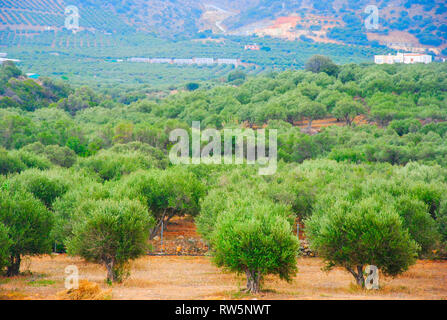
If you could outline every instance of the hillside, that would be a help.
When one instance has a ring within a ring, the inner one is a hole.
[[[447,10],[442,1],[410,1],[388,0],[375,2],[379,10],[379,22],[378,29],[366,30],[364,23],[365,19],[368,15],[363,11],[372,1],[326,1],[322,3],[318,1],[294,1],[286,2],[267,0],[261,0],[255,5],[223,21],[232,34],[255,34],[261,36],[267,36],[278,37],[293,40],[316,42],[369,45],[385,45],[398,50],[419,51],[435,47],[441,50],[433,50],[437,55],[446,47],[447,31]]]
[[[379,9],[379,28],[375,30],[365,30],[364,19],[369,15],[364,13],[366,6],[370,4],[369,0],[350,1],[344,0],[331,0],[322,2],[315,0],[297,0],[285,2],[278,0],[250,0],[238,1],[234,0],[212,1],[170,0],[166,1],[154,0],[136,0],[131,2],[122,0],[101,1],[97,0],[24,0],[19,2],[10,0],[1,0],[0,5],[0,30],[3,30],[1,40],[4,45],[19,35],[31,36],[44,31],[60,32],[64,27],[64,8],[68,5],[74,5],[79,8],[80,30],[120,34],[138,31],[171,37],[194,37],[202,31],[211,32],[216,34],[269,36],[311,42],[370,45],[385,45],[398,49],[423,50],[427,48],[436,48],[435,53],[439,53],[447,47],[447,8],[442,0],[383,0],[375,2]]]

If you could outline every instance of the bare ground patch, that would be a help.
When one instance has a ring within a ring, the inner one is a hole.
[[[395,278],[380,277],[381,290],[375,291],[368,291],[357,288],[350,274],[339,268],[327,273],[322,271],[323,263],[319,258],[298,258],[299,272],[290,284],[271,276],[266,277],[263,287],[264,291],[254,297],[241,292],[245,285],[244,277],[223,271],[212,264],[209,257],[167,256],[147,256],[134,261],[131,266],[131,276],[121,284],[108,286],[105,282],[106,271],[100,266],[85,262],[81,259],[60,255],[56,255],[30,258],[21,270],[23,275],[9,279],[0,277],[0,299],[58,299],[58,292],[64,291],[65,267],[69,265],[76,265],[79,269],[80,279],[85,279],[98,284],[102,290],[112,290],[112,299],[279,299],[447,299],[447,261],[420,261],[403,275]]]

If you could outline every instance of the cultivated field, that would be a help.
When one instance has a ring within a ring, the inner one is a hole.
[[[79,266],[80,278],[98,283],[103,290],[111,290],[112,299],[279,299],[447,299],[447,262],[427,261],[420,261],[403,275],[394,279],[381,277],[380,282],[382,288],[378,291],[367,291],[359,289],[355,286],[351,275],[340,268],[328,273],[321,271],[322,261],[317,258],[298,258],[299,272],[290,284],[282,281],[274,277],[266,277],[263,292],[257,295],[247,295],[240,290],[246,286],[244,277],[223,272],[212,264],[209,257],[167,256],[149,256],[138,259],[132,264],[131,277],[121,284],[109,286],[105,283],[105,270],[97,265],[83,262],[80,258],[73,258],[62,254],[28,259],[23,265],[21,276],[9,279],[0,278],[0,299],[58,299],[58,293],[64,290],[65,267],[69,265]]]

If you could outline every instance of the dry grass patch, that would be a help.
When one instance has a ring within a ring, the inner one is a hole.
[[[62,300],[110,300],[112,297],[112,290],[103,291],[97,283],[92,282],[85,280],[79,280],[79,288],[75,289],[66,290],[58,293],[58,297]]]

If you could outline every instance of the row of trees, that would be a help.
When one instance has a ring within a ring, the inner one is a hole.
[[[125,275],[128,260],[133,259],[146,253],[148,249],[147,240],[159,233],[163,221],[165,226],[174,215],[196,215],[199,211],[199,201],[204,191],[202,184],[194,174],[180,168],[143,170],[137,167],[132,168],[133,173],[127,175],[120,180],[121,176],[116,176],[113,182],[98,182],[100,175],[95,175],[89,169],[79,168],[65,169],[61,167],[43,171],[36,169],[30,169],[1,180],[2,185],[0,202],[1,212],[0,219],[1,241],[6,244],[2,249],[0,270],[7,266],[7,276],[18,275],[21,258],[25,255],[49,253],[55,241],[61,250],[67,250],[70,254],[79,255],[90,261],[102,264],[107,268],[107,278],[111,281],[121,281]]]
[[[290,281],[297,272],[298,241],[292,231],[296,217],[305,223],[307,237],[313,250],[327,261],[327,267],[342,266],[354,275],[358,283],[362,285],[364,267],[370,264],[378,266],[386,275],[402,274],[418,257],[431,257],[435,249],[443,251],[447,240],[447,209],[444,191],[447,184],[447,174],[445,169],[414,164],[403,167],[342,164],[327,160],[305,162],[301,165],[281,165],[277,174],[272,177],[257,177],[255,168],[193,166],[188,171],[182,168],[138,170],[116,181],[99,182],[89,176],[87,171],[61,168],[42,171],[34,168],[3,179],[1,193],[0,240],[3,244],[0,259],[9,276],[18,274],[22,256],[49,253],[55,240],[70,253],[106,266],[108,281],[121,281],[128,272],[128,262],[148,252],[147,239],[159,232],[162,220],[165,224],[175,215],[189,214],[196,217],[198,229],[211,248],[215,263],[232,271],[247,274],[247,291],[258,292],[264,275],[273,274]]]
[[[274,178],[254,178],[244,169],[234,171],[209,192],[202,202],[201,214],[196,219],[198,230],[210,244],[215,263],[231,271],[247,274],[247,291],[258,293],[263,276],[273,273],[286,280],[290,280],[296,272],[297,241],[291,231],[296,218],[304,221],[306,236],[312,249],[327,262],[326,268],[343,267],[353,275],[358,285],[364,286],[366,265],[375,265],[386,275],[394,276],[402,273],[415,263],[417,257],[431,257],[435,249],[445,250],[446,237],[445,228],[444,189],[446,185],[446,173],[444,169],[412,164],[402,168],[393,167],[389,165],[362,166],[336,163],[326,160],[305,162],[302,166],[283,166]]]

